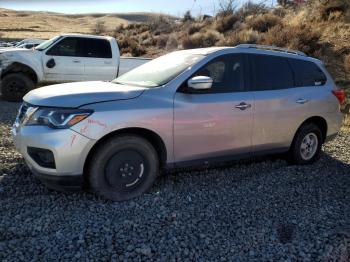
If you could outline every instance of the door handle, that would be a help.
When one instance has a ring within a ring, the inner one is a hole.
[[[296,100],[296,103],[300,104],[304,104],[308,102],[310,100],[299,98],[301,99]]]
[[[81,63],[81,61],[79,60],[73,60],[74,63]]]
[[[241,103],[235,106],[235,108],[242,110],[244,110],[251,107],[251,104],[248,104],[244,102],[241,102]]]

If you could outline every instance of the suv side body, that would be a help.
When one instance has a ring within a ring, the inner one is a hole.
[[[91,171],[98,162],[100,152],[114,143],[119,145],[124,139],[130,141],[130,136],[142,139],[146,145],[154,148],[154,152],[148,153],[159,160],[159,168],[198,164],[204,164],[258,154],[285,152],[290,150],[301,127],[310,124],[320,130],[320,145],[329,137],[337,134],[342,122],[338,99],[332,94],[336,85],[320,61],[309,57],[281,52],[235,47],[237,48],[215,48],[181,51],[204,55],[203,58],[160,87],[143,89],[139,87],[137,95],[133,95],[132,99],[109,99],[78,105],[79,96],[46,97],[42,94],[46,89],[33,91],[24,98],[26,102],[38,106],[52,106],[70,103],[76,108],[92,110],[93,114],[68,129],[54,130],[41,126],[22,126],[15,133],[16,146],[23,155],[34,173],[45,174],[45,177],[74,177],[91,176],[91,172],[95,172],[95,176],[104,171]],[[322,75],[327,78],[315,79],[314,83],[300,85],[296,68],[290,64],[295,60],[315,64]],[[52,169],[44,168],[37,164],[26,151],[29,146],[51,150],[54,154],[56,168]],[[188,81],[197,75],[209,73],[213,80],[213,87],[208,90],[194,90],[188,87]],[[259,65],[259,56],[275,59],[289,71],[289,75],[280,76],[279,67],[274,67],[270,71]],[[121,200],[125,198],[110,192],[105,194],[95,186],[94,190],[110,199]],[[122,95],[132,92],[132,86],[112,84],[118,89],[130,90]],[[96,90],[103,84],[96,82]],[[135,196],[145,191],[145,186]],[[265,85],[264,79],[272,82]],[[94,184],[95,179],[87,178]]]

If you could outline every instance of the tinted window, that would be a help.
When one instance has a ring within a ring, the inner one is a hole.
[[[254,55],[252,60],[255,80],[255,90],[259,91],[266,90],[274,90],[285,89],[294,87],[294,83],[293,74],[291,67],[289,64],[287,59],[282,57],[262,55]]]
[[[300,60],[296,59],[289,59],[290,63],[292,66],[295,76],[295,84],[297,87],[312,86],[324,85],[326,83],[327,79],[325,75],[319,67],[315,64],[313,62]]]
[[[199,92],[211,93],[234,92],[244,91],[243,78],[243,58],[239,55],[227,55],[215,59],[199,70],[191,77],[198,76],[210,76],[213,80],[213,84],[211,89]]]
[[[112,58],[111,46],[110,45],[109,41],[102,39],[81,39],[81,44],[83,47],[85,51],[84,52],[84,56],[86,57],[99,58]]]
[[[46,54],[48,55],[57,56],[82,56],[77,52],[79,52],[78,43],[78,38],[65,38],[54,46],[49,50],[48,50]]]

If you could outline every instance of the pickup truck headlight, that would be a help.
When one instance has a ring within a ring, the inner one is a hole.
[[[31,126],[37,125],[46,126],[57,129],[62,129],[69,128],[80,122],[86,118],[94,112],[92,110],[76,109],[70,109],[48,108],[33,108],[32,110],[28,110],[29,115],[25,117],[24,125]]]

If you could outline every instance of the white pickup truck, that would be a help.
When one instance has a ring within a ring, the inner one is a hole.
[[[90,81],[99,80],[110,81],[128,71],[149,61],[151,59],[121,57],[117,43],[115,39],[111,37],[87,35],[75,34],[63,34],[42,43],[34,49],[29,50],[18,48],[4,49],[0,50],[0,72],[1,90],[2,98],[9,101],[21,101],[23,96],[29,91],[37,86],[52,83],[57,83],[81,81]]]

